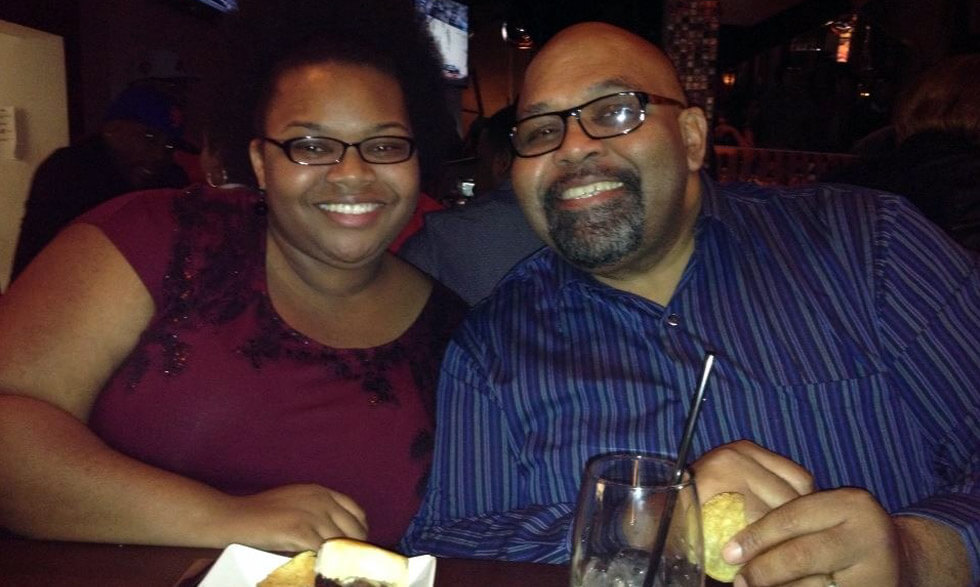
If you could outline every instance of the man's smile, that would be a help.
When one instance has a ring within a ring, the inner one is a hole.
[[[624,183],[617,181],[600,181],[593,183],[569,188],[563,191],[558,197],[562,200],[575,200],[593,197],[597,194],[607,191],[617,189],[622,187]]]

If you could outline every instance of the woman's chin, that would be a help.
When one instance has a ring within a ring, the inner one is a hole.
[[[386,250],[386,246],[382,244],[376,243],[369,246],[326,250],[324,254],[326,261],[331,264],[340,267],[348,267],[352,269],[367,267],[380,263],[383,256]]]

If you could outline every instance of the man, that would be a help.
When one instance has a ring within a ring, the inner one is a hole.
[[[173,160],[175,149],[196,153],[195,148],[183,139],[183,113],[173,96],[150,87],[133,86],[120,93],[107,110],[104,122],[98,133],[74,145],[57,150],[40,165],[34,176],[23,219],[11,277],[16,277],[59,230],[80,214],[113,197],[129,191],[163,187],[181,187],[188,182],[186,174]]]
[[[980,279],[976,261],[896,196],[841,186],[729,189],[714,185],[701,171],[708,128],[702,110],[689,106],[667,58],[647,41],[610,25],[586,23],[567,28],[542,48],[527,70],[512,140],[519,156],[511,171],[519,201],[533,228],[550,246],[513,268],[489,299],[474,308],[447,352],[441,377],[435,459],[427,497],[405,540],[406,549],[445,555],[564,562],[569,558],[569,527],[583,465],[593,455],[620,450],[675,455],[706,350],[717,356],[690,453],[701,500],[728,490],[746,494],[751,522],[723,551],[730,563],[744,563],[735,585],[966,585],[980,578],[980,393]]]
[[[478,132],[476,147],[475,199],[464,206],[431,213],[425,217],[425,226],[398,251],[401,256],[452,289],[471,305],[486,297],[500,278],[517,262],[544,245],[531,229],[517,204],[509,178],[512,156],[508,133],[514,121],[514,106],[506,106],[489,118]]]

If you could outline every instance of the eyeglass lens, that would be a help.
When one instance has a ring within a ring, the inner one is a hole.
[[[306,165],[326,165],[339,163],[343,158],[348,147],[355,147],[362,159],[369,163],[387,164],[403,162],[410,158],[413,152],[413,142],[405,137],[385,136],[369,138],[358,143],[350,144],[328,137],[303,137],[286,141],[281,144],[293,162]]]

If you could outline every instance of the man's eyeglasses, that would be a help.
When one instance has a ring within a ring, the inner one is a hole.
[[[281,148],[291,162],[302,165],[333,165],[341,162],[349,147],[354,147],[363,161],[373,164],[392,164],[404,162],[411,158],[415,149],[415,142],[411,138],[399,136],[375,136],[356,143],[349,143],[329,137],[304,136],[281,141],[266,137],[257,137]]]
[[[647,105],[651,104],[675,106],[682,108],[688,107],[679,100],[646,92],[626,91],[600,97],[570,109],[534,115],[518,121],[510,133],[511,142],[516,154],[521,157],[536,157],[559,149],[565,136],[569,117],[575,117],[586,135],[594,139],[602,139],[627,134],[639,127],[645,119]]]

